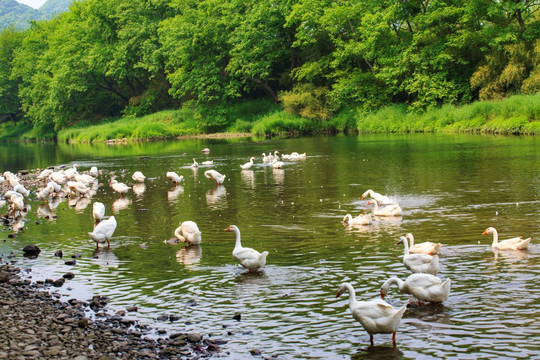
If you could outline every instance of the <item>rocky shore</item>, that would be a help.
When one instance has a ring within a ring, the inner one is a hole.
[[[0,359],[69,359],[76,360],[97,359],[101,360],[114,359],[194,359],[210,357],[227,357],[226,353],[221,352],[219,346],[220,342],[197,333],[177,333],[167,334],[162,330],[163,337],[153,339],[146,336],[151,329],[119,314],[108,315],[103,309],[108,301],[98,295],[87,301],[73,299],[63,302],[47,291],[47,287],[55,285],[46,283],[34,283],[20,275],[22,270],[10,263],[0,263]]]

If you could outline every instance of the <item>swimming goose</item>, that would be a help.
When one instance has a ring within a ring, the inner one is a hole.
[[[195,158],[193,158],[193,164],[190,166],[193,168],[200,166],[199,165]]]
[[[386,334],[393,333],[392,340],[395,347],[396,344],[396,333],[406,308],[406,304],[400,308],[396,309],[382,299],[376,299],[368,301],[357,301],[354,289],[350,283],[342,283],[337,291],[336,298],[346,291],[349,291],[349,305],[353,318],[358,321],[369,334],[372,347],[373,345],[373,334],[380,333]]]
[[[407,237],[401,236],[396,244],[404,243],[404,250],[403,263],[407,269],[414,273],[426,273],[436,275],[439,269],[439,259],[438,255],[416,254],[410,254],[409,250],[408,241]]]
[[[522,237],[517,237],[500,241],[498,241],[498,234],[497,230],[493,227],[488,227],[481,235],[493,234],[492,248],[500,250],[523,250],[528,249],[528,247],[532,238],[530,237],[526,239]]]
[[[226,175],[223,175],[218,172],[214,170],[208,170],[204,172],[204,176],[209,179],[211,179],[215,181],[217,185],[221,185],[224,181],[226,177]]]
[[[201,243],[201,233],[196,223],[192,221],[183,221],[180,225],[174,232],[175,237],[177,238],[182,242],[186,242],[191,245],[197,245]]]
[[[368,196],[369,196],[376,201],[379,205],[396,204],[396,202],[387,196],[382,195],[370,189],[367,189],[362,195],[362,200],[363,200]]]
[[[372,224],[372,215],[370,214],[360,215],[354,218],[350,215],[352,214],[347,214],[343,219],[343,223],[345,223],[349,225],[367,225]]]
[[[283,162],[278,159],[280,158],[274,158],[272,161],[272,165],[274,169],[282,169],[284,165],[284,163]]]
[[[255,270],[265,266],[268,253],[268,251],[264,251],[261,253],[251,248],[242,247],[241,242],[241,238],[240,231],[237,226],[233,225],[229,225],[224,231],[234,231],[236,235],[236,242],[235,247],[232,253],[234,258],[244,267],[250,271]]]
[[[249,169],[253,166],[254,162],[253,162],[255,159],[255,157],[251,157],[249,162],[246,163],[242,165],[240,165],[241,169],[245,170]]]
[[[385,282],[380,289],[381,297],[383,300],[391,285],[396,285],[402,293],[413,295],[416,298],[421,301],[437,303],[441,303],[448,298],[450,291],[451,279],[449,278],[443,282],[437,277],[430,274],[422,273],[411,274],[405,281],[395,277],[392,277]]]
[[[388,205],[381,209],[379,209],[377,201],[373,200],[369,200],[366,204],[373,204],[374,206],[374,214],[378,216],[401,216],[402,212],[402,210],[398,204],[392,204]]]
[[[429,255],[440,254],[442,244],[438,243],[428,242],[424,242],[417,244],[414,243],[414,237],[412,233],[408,233],[404,236],[410,241],[410,247],[409,252],[412,253],[424,253]]]

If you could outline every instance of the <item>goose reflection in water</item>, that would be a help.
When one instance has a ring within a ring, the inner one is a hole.
[[[185,246],[179,249],[176,254],[176,261],[181,264],[185,265],[186,268],[191,269],[197,269],[202,256],[202,249],[200,245],[191,245],[189,246]]]
[[[138,183],[133,185],[132,189],[136,196],[140,197],[145,193],[146,189],[146,185],[143,183]]]
[[[18,232],[24,229],[24,216],[20,214],[15,219],[15,220],[12,225],[12,231],[14,232]]]
[[[55,210],[65,199],[64,197],[53,197],[50,202],[49,205],[51,209],[51,210]]]
[[[364,349],[359,349],[358,353],[351,355],[351,360],[394,360],[401,359],[405,354],[396,347],[380,346],[371,346],[371,345]]]
[[[38,206],[37,211],[37,217],[40,218],[44,218],[50,220],[55,219],[56,215],[51,208],[48,202],[47,204],[42,204]]]
[[[241,178],[244,184],[249,187],[253,189],[255,188],[255,179],[253,170],[241,170]]]
[[[207,205],[212,208],[215,209],[223,208],[225,206],[226,202],[226,190],[225,186],[221,185],[219,185],[214,188],[207,191],[206,196]]]
[[[118,268],[120,263],[118,258],[113,252],[110,248],[101,248],[95,249],[92,255],[92,262],[102,267],[113,268]]]
[[[273,168],[272,171],[274,180],[277,185],[284,185],[285,170],[280,168]]]
[[[174,189],[169,190],[167,196],[168,196],[168,200],[169,202],[173,202],[177,200],[179,196],[179,195],[184,193],[184,187],[179,185],[178,185],[173,188]]]
[[[118,198],[113,202],[111,206],[113,213],[118,214],[120,210],[123,210],[128,208],[132,203],[131,199],[130,199],[126,197],[121,197],[119,198]]]
[[[75,210],[77,213],[81,213],[90,205],[91,201],[89,198],[85,197],[81,197],[76,201],[74,206]]]

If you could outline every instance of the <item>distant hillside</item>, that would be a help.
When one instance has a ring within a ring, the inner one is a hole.
[[[67,10],[72,2],[74,0],[48,0],[37,10],[27,5],[19,3],[14,0],[0,0],[0,29],[4,29],[11,24],[17,28],[22,29],[29,28],[31,20],[37,20],[50,19],[55,15]]]

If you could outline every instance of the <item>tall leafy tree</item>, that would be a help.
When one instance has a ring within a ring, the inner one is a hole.
[[[15,52],[21,45],[24,37],[24,33],[12,27],[8,27],[0,32],[0,64],[3,64],[0,67],[0,120],[9,120],[14,121],[21,117],[21,105],[18,96],[18,86],[19,82],[12,75],[13,61]]]

